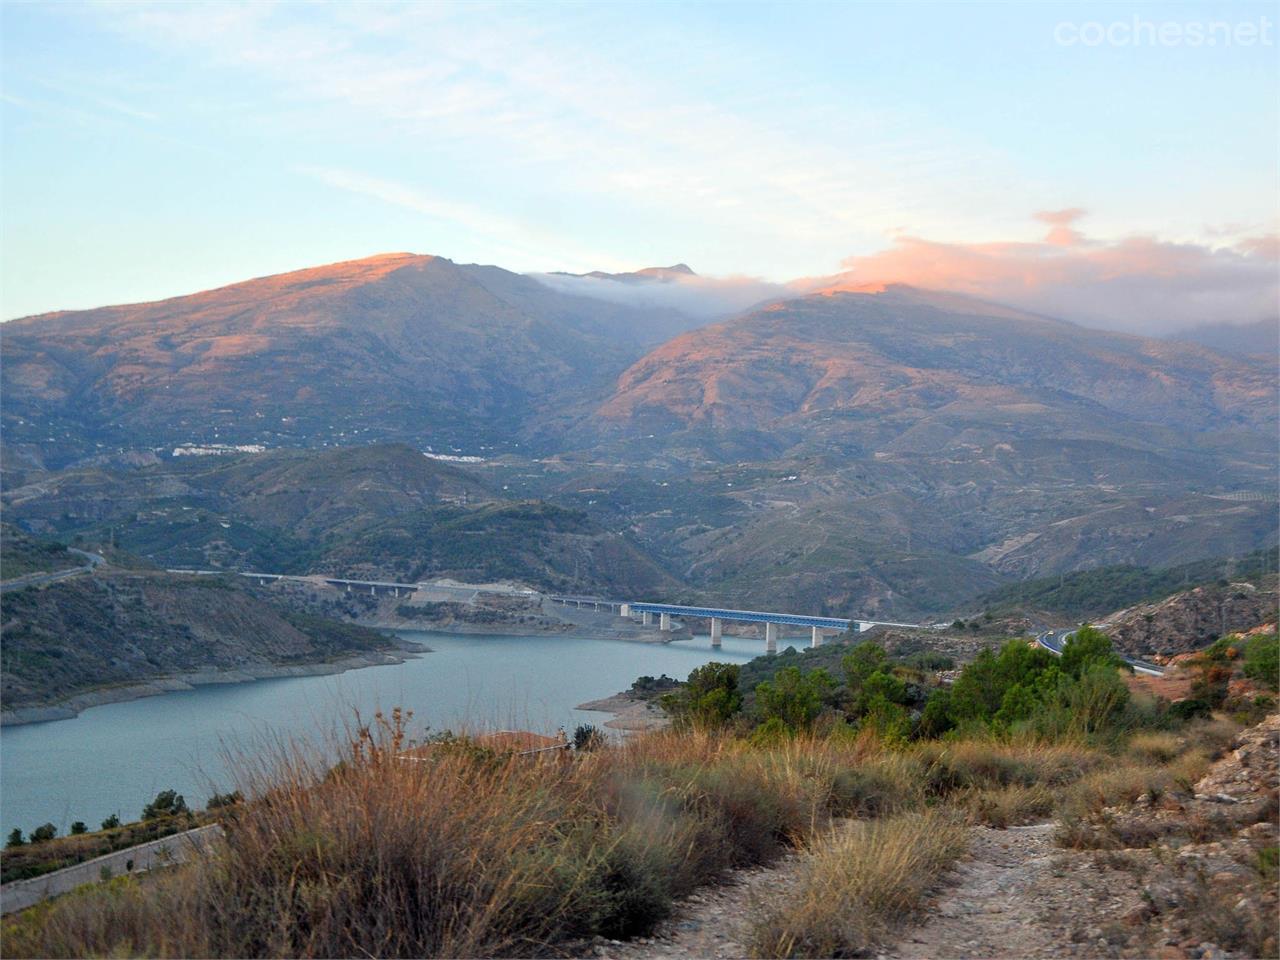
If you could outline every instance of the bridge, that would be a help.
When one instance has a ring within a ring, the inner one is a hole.
[[[864,632],[876,626],[918,628],[919,624],[872,620],[813,616],[809,615],[712,607],[610,600],[597,597],[568,595],[547,595],[547,600],[569,606],[614,612],[620,617],[650,626],[656,615],[660,631],[671,631],[671,617],[708,619],[710,623],[711,646],[722,647],[722,626],[724,621],[764,623],[767,653],[777,653],[778,630],[781,625],[810,628],[812,648],[821,646],[825,635],[849,631]],[[320,583],[340,590],[378,595],[408,596],[423,587],[474,596],[478,589],[474,586],[456,586],[433,583],[415,583],[337,578],[314,575],[294,575],[245,571],[234,571],[240,576],[265,585],[273,582],[290,581],[315,584]],[[166,572],[190,575],[223,575],[233,571],[180,568]],[[510,593],[526,596],[538,596],[537,591],[512,588]]]
[[[724,621],[760,623],[765,625],[766,653],[776,653],[779,626],[808,627],[811,632],[811,647],[819,647],[827,633],[842,633],[851,629],[861,633],[876,626],[919,628],[917,624],[883,621],[813,616],[809,615],[658,603],[609,601],[596,598],[552,595],[547,599],[567,605],[590,606],[598,610],[604,607],[615,610],[621,618],[634,619],[638,614],[642,625],[650,626],[656,614],[660,631],[670,631],[672,617],[702,618],[710,621],[711,646],[722,647],[722,626]]]

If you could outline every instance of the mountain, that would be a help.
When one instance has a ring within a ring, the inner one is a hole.
[[[215,442],[280,446],[396,439],[472,452],[493,445],[511,446],[535,412],[606,383],[638,355],[688,323],[666,311],[638,308],[553,290],[539,281],[494,267],[456,264],[444,258],[395,253],[273,276],[160,302],[49,314],[11,321],[0,327],[5,359],[0,379],[6,447],[40,466],[59,466],[113,449]]]
[[[1280,354],[1280,326],[1275,319],[1263,319],[1247,324],[1205,324],[1178,331],[1171,338],[1210,347],[1224,353],[1262,358],[1274,362]]]
[[[1194,346],[1106,333],[963,298],[893,286],[882,293],[817,294],[786,301],[682,335],[657,348],[623,373],[613,394],[595,411],[600,419],[636,431],[651,428],[761,435],[761,452],[831,444],[862,455],[937,452],[954,443],[964,429],[997,429],[1006,436],[1137,440],[1151,426],[1194,431],[1233,431],[1245,438],[1266,436],[1277,423],[1272,371],[1266,363],[1226,357]]]
[[[114,542],[131,553],[168,568],[239,569],[411,581],[442,575],[470,581],[517,580],[550,589],[583,593],[647,592],[672,590],[676,581],[626,537],[610,531],[581,511],[527,499],[510,499],[456,467],[430,459],[406,445],[388,444],[327,450],[286,450],[255,454],[175,458],[140,469],[82,467],[36,477],[3,492],[5,517],[43,534],[95,543]]]
[[[574,485],[587,486],[597,504],[615,504],[616,517],[694,587],[732,601],[910,616],[940,611],[944,597],[960,601],[1010,579],[1125,563],[1166,564],[1247,552],[1276,541],[1274,370],[1264,362],[1226,356],[1191,345],[1105,333],[949,294],[893,286],[880,292],[832,291],[784,301],[681,335],[650,352],[621,375],[613,393],[582,415],[568,434],[583,450],[556,460],[570,475],[539,494],[575,502]],[[636,468],[643,468],[665,498],[637,491]]]
[[[670,282],[696,276],[695,272],[686,264],[678,263],[667,267],[649,267],[630,272],[612,273],[601,271],[593,271],[583,274],[572,274],[557,272],[552,275],[559,276],[583,277],[627,283]]]
[[[1011,580],[1126,564],[1157,566],[1246,553],[1277,542],[1274,364],[1186,343],[1107,333],[950,293],[899,286],[853,289],[838,279],[812,294],[778,300],[778,287],[749,286],[738,292],[755,306],[697,329],[689,298],[709,283],[682,264],[613,275],[532,277],[433,257],[392,254],[257,280],[159,303],[46,315],[3,324],[0,376],[6,516],[37,532],[108,540],[164,565],[524,579],[544,586],[905,619],[947,612]],[[189,442],[208,452],[237,444],[270,451],[233,457],[173,457],[173,448]],[[422,449],[484,456],[469,472],[422,457]]]

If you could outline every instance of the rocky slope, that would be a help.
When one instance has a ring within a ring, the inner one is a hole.
[[[0,658],[0,688],[7,722],[65,716],[96,700],[89,694],[98,693],[103,701],[180,688],[184,683],[241,680],[299,671],[329,670],[394,660],[399,646],[382,633],[348,624],[296,614],[267,603],[236,582],[217,578],[114,571],[0,595],[0,618],[5,640]],[[61,704],[64,708],[51,714],[31,709]]]
[[[1255,583],[1239,582],[1207,585],[1176,594],[1156,603],[1138,605],[1108,616],[1099,625],[1112,639],[1114,646],[1121,652],[1135,657],[1170,656],[1194,651],[1229,633],[1246,630],[1260,623],[1274,620],[1280,607],[1280,589],[1274,574]]]

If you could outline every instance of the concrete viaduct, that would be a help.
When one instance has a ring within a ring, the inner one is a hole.
[[[657,615],[659,630],[670,631],[672,617],[702,618],[710,621],[711,646],[722,647],[722,625],[724,621],[762,623],[765,627],[766,653],[776,653],[779,625],[807,627],[811,630],[811,647],[819,647],[826,633],[842,633],[852,628],[857,632],[863,632],[875,626],[889,626],[916,628],[915,624],[770,612],[656,603],[607,601],[591,598],[564,596],[549,596],[550,600],[568,605],[587,606],[597,609],[608,608],[617,612],[620,617],[633,620],[638,616],[643,625],[650,626]]]
[[[594,597],[547,595],[548,600],[566,605],[614,612],[620,617],[650,626],[656,615],[660,631],[670,631],[672,617],[708,619],[710,623],[711,646],[717,648],[722,647],[722,626],[724,621],[762,623],[765,627],[766,653],[776,653],[779,626],[808,627],[811,632],[811,647],[821,646],[825,635],[848,631],[863,632],[877,626],[917,628],[917,624],[861,619],[851,619],[723,608],[626,601],[612,601]],[[257,581],[262,585],[277,581],[321,582],[347,592],[366,592],[373,595],[409,596],[422,585],[415,583],[405,583],[239,571],[237,575]],[[217,575],[228,571],[198,569],[171,569],[166,572],[200,575]],[[473,594],[475,588],[459,587],[457,592]],[[432,589],[454,589],[433,585]]]

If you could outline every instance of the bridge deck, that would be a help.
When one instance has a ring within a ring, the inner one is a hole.
[[[847,619],[769,612],[650,603],[630,603],[630,609],[634,612],[666,613],[677,616],[712,618],[735,621],[758,622],[842,630],[848,629],[851,621]]]

